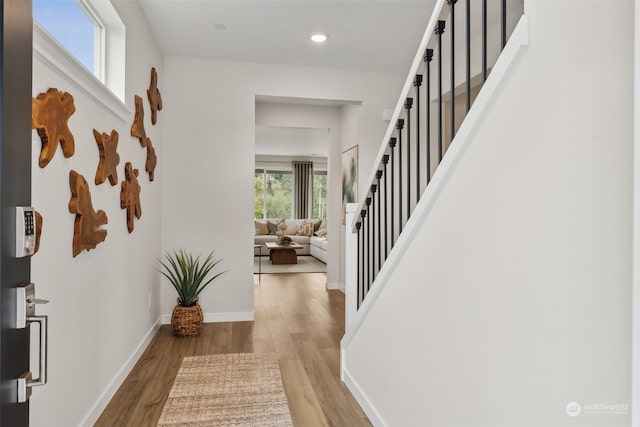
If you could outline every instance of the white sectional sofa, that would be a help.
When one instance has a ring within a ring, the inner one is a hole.
[[[327,249],[326,240],[326,220],[318,219],[285,219],[284,221],[287,226],[285,234],[291,238],[293,242],[300,244],[304,248],[297,250],[298,255],[311,255],[320,260],[326,263],[327,258],[326,253]],[[261,219],[255,221],[255,229],[254,244],[259,245],[263,245],[267,242],[276,242],[277,237],[276,232],[281,219]],[[269,253],[261,250],[262,255]]]
[[[327,240],[326,235],[322,237],[316,236],[310,237],[310,254],[326,264],[327,262]]]

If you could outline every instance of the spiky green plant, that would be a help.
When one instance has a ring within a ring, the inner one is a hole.
[[[187,251],[180,249],[180,250],[165,254],[166,262],[160,261],[161,267],[160,271],[171,283],[178,294],[178,305],[185,307],[195,306],[199,295],[211,282],[221,275],[227,272],[227,270],[218,273],[211,277],[207,277],[221,260],[215,258],[214,252],[211,252],[205,260],[201,262],[200,255],[195,257]]]

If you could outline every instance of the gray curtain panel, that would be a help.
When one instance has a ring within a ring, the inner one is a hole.
[[[313,162],[294,161],[292,162],[293,170],[293,196],[294,218],[299,219],[309,218],[311,214],[312,210],[311,206],[313,189]]]

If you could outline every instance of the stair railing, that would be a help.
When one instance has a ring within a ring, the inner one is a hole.
[[[347,304],[360,308],[417,204],[426,190],[432,177],[450,145],[455,142],[455,134],[472,105],[479,89],[487,78],[496,59],[508,41],[508,18],[512,7],[517,14],[521,11],[523,0],[500,0],[489,2],[485,0],[438,0],[398,101],[368,181],[367,191],[359,205],[350,205],[349,225],[354,236],[353,243],[347,246],[347,272],[357,284],[357,295],[347,295]],[[462,50],[456,39],[460,35],[455,26],[459,11],[455,3],[462,3],[464,13]],[[455,67],[458,54],[464,55],[464,69]],[[477,7],[480,11],[479,24],[471,23]],[[472,25],[481,29],[476,39],[472,40]],[[475,67],[471,59],[478,59],[474,53],[481,58]],[[473,41],[479,42],[480,48],[474,50]]]

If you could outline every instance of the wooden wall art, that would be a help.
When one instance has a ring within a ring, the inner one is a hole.
[[[107,234],[107,230],[100,228],[109,222],[104,210],[95,211],[93,207],[89,187],[84,177],[71,169],[69,176],[69,182],[72,196],[69,202],[69,212],[76,214],[74,226],[73,247],[73,257],[77,256],[82,250],[89,250],[94,249],[97,245],[105,240]]]
[[[118,178],[117,167],[120,162],[120,157],[117,152],[117,148],[119,137],[117,130],[112,130],[111,134],[101,133],[94,128],[93,133],[99,149],[99,161],[95,177],[95,184],[98,185],[103,183],[108,179],[111,185],[114,186],[118,183]]]
[[[42,230],[43,224],[43,218],[41,214],[37,211],[35,211],[35,215],[36,237],[36,241],[34,250],[34,254],[37,253],[39,249]]]
[[[146,148],[148,139],[146,133],[144,126],[144,115],[143,102],[141,97],[136,94],[134,98],[135,102],[135,112],[134,119],[133,123],[131,127],[131,136],[138,138],[141,146]]]
[[[151,77],[150,86],[147,91],[148,99],[150,104],[151,112],[151,122],[154,126],[157,122],[157,111],[162,110],[162,100],[160,92],[157,86],[157,72],[154,66],[151,70]]]
[[[139,173],[138,169],[133,169],[131,162],[127,162],[125,166],[125,180],[122,182],[120,199],[121,201],[121,208],[126,209],[127,221],[127,228],[130,234],[134,228],[134,216],[139,219],[141,216],[140,194],[141,188],[137,179]]]
[[[62,93],[55,88],[51,88],[45,93],[40,93],[36,98],[32,98],[32,128],[37,130],[41,140],[42,146],[39,161],[39,167],[44,168],[50,162],[55,154],[59,142],[61,146],[63,154],[66,158],[70,157],[74,154],[75,148],[73,135],[68,127],[68,119],[75,111],[74,100],[72,95],[66,92]]]
[[[154,148],[152,144],[151,139],[147,139],[147,153],[145,167],[145,171],[148,172],[149,178],[150,181],[154,181],[154,172],[157,165],[157,157]]]

